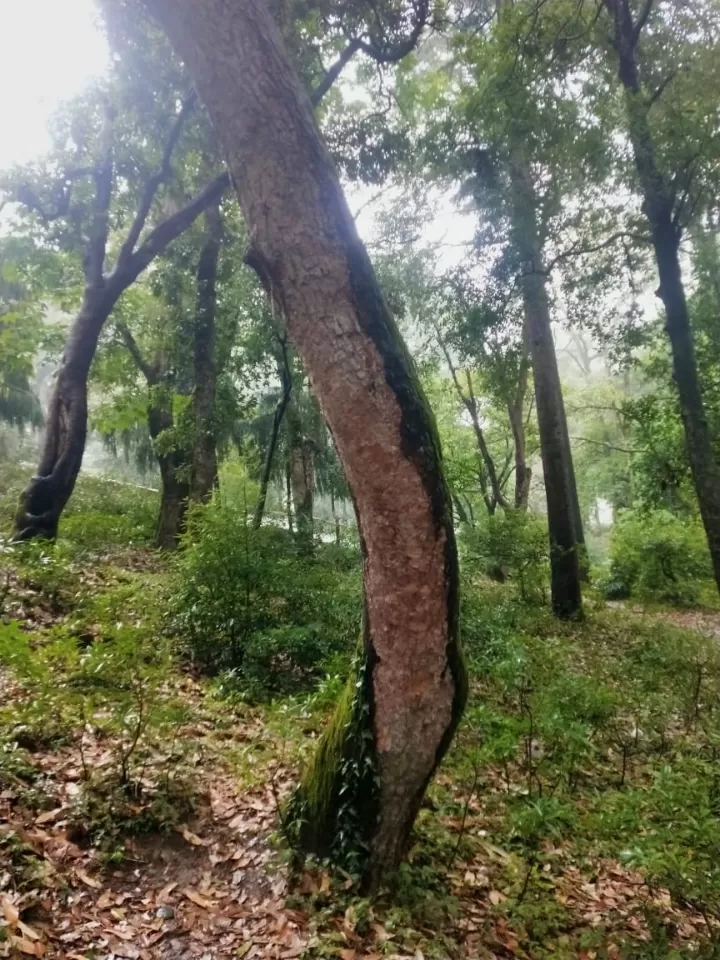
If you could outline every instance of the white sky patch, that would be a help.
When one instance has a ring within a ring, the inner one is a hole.
[[[92,79],[105,73],[109,59],[106,41],[96,25],[97,15],[93,0],[0,0],[2,31],[0,45],[0,170],[31,160],[49,150],[48,121],[61,102],[80,93]]]

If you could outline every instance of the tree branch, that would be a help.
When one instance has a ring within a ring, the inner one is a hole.
[[[82,262],[88,287],[101,288],[104,279],[103,275],[109,229],[109,210],[112,197],[114,166],[113,160],[114,146],[114,124],[116,117],[115,109],[107,105],[105,112],[105,116],[100,136],[100,164],[94,172],[96,190],[93,207],[93,213],[86,252]]]
[[[654,0],[646,0],[632,31],[632,44],[634,47],[638,43],[641,32],[648,20],[654,4]]]
[[[159,169],[146,183],[135,217],[118,257],[118,266],[127,263],[134,251],[145,224],[154,199],[161,184],[169,177],[171,170],[171,160],[173,152],[181,135],[186,120],[196,103],[196,94],[192,91],[183,102],[168,135]]]
[[[581,244],[577,244],[563,251],[553,258],[543,272],[549,275],[554,268],[561,262],[575,256],[579,256],[600,251],[609,247],[621,239],[628,238],[643,243],[651,243],[650,238],[643,234],[638,234],[627,231],[619,231],[612,234],[603,241],[597,244],[584,246]]]
[[[116,321],[116,328],[121,335],[123,342],[139,370],[141,371],[147,382],[148,386],[153,386],[157,384],[158,380],[158,371],[156,367],[148,363],[144,359],[136,340],[126,324],[120,321]]]
[[[613,451],[631,455],[636,455],[642,453],[642,450],[631,449],[620,447],[604,441],[599,441],[583,437],[570,437],[571,442],[581,442],[601,447],[605,449],[605,451]]]
[[[349,61],[360,48],[360,39],[353,39],[347,45],[333,65],[329,68],[320,82],[310,95],[311,104],[316,107],[331,88],[338,78]]]
[[[400,61],[414,49],[427,22],[429,11],[429,0],[418,0],[414,5],[415,14],[412,30],[406,39],[393,45],[383,47],[372,41],[359,40],[360,49],[379,64],[385,64]]]
[[[151,231],[143,243],[124,264],[118,263],[108,279],[108,285],[118,285],[123,288],[129,286],[152,261],[165,250],[170,243],[184,232],[204,210],[219,200],[230,184],[229,174],[225,172],[212,181],[182,209],[159,224]]]
[[[30,210],[38,213],[45,225],[67,214],[69,209],[72,192],[72,186],[75,180],[95,175],[96,171],[95,167],[83,167],[67,171],[55,183],[52,190],[52,196],[56,206],[54,212],[48,212],[43,209],[42,203],[36,194],[28,184],[24,184],[18,187],[15,194],[15,200],[25,206]]]
[[[362,51],[378,64],[386,64],[396,62],[402,59],[414,49],[427,22],[429,11],[429,0],[418,0],[414,5],[415,14],[413,25],[410,33],[406,39],[393,45],[383,46],[373,41],[357,37],[350,40],[335,62],[327,71],[324,76],[310,96],[311,104],[317,106],[333,85],[349,62],[358,51]]]
[[[677,70],[672,70],[661,82],[649,98],[647,106],[649,110],[657,101],[661,97],[665,90],[675,77],[677,74]]]

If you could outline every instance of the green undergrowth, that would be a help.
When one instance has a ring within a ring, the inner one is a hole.
[[[461,624],[471,695],[458,735],[423,804],[408,861],[372,902],[359,894],[352,857],[333,871],[321,855],[343,860],[336,842],[297,871],[290,905],[305,912],[312,932],[306,958],[343,956],[339,951],[384,955],[552,958],[710,958],[720,953],[720,648],[716,639],[668,624],[659,606],[652,618],[591,600],[582,623],[556,622],[529,578],[520,589],[511,561],[506,583],[491,582],[471,556],[464,565]],[[356,554],[343,548],[319,548],[314,559],[299,558],[283,531],[262,532],[256,543],[242,539],[218,507],[176,560],[168,561],[141,547],[101,553],[87,547],[69,526],[56,545],[33,544],[3,553],[0,675],[11,694],[0,708],[0,790],[17,813],[27,809],[30,819],[66,805],[68,828],[78,843],[95,846],[109,862],[121,857],[127,836],[168,830],[189,820],[198,787],[197,770],[188,762],[186,728],[201,721],[214,739],[215,760],[235,774],[240,790],[268,783],[276,771],[307,772],[339,697],[358,689],[346,685],[359,625],[360,585]],[[30,885],[43,864],[12,830],[0,830],[0,858],[11,861],[18,886]],[[68,798],[48,772],[71,756],[79,770],[78,789]],[[177,625],[179,614],[192,619],[218,666],[204,663]],[[235,614],[243,619],[239,662],[227,665],[226,632]],[[343,769],[331,792],[351,796],[360,767]],[[208,671],[190,701],[182,684],[201,665]],[[328,742],[341,743],[349,730],[342,722]],[[354,840],[352,816],[344,823]]]
[[[60,541],[70,555],[82,555],[92,552],[127,552],[152,545],[158,508],[158,495],[154,490],[81,473],[69,502],[64,510],[60,526]],[[32,467],[0,462],[0,534],[10,535],[19,496],[32,474]]]
[[[615,610],[591,609],[583,623],[561,624],[545,610],[521,604],[510,589],[475,578],[464,583],[463,632],[471,680],[470,701],[457,739],[422,807],[409,860],[375,901],[365,901],[342,873],[327,883],[322,862],[313,880],[303,879],[293,901],[310,911],[315,935],[307,957],[334,956],[348,923],[370,952],[452,957],[467,934],[468,917],[480,933],[474,942],[478,957],[514,955],[536,958],[617,957],[642,959],[716,957],[720,950],[720,778],[716,770],[720,747],[720,650],[715,639]],[[607,888],[610,906],[597,906]]]

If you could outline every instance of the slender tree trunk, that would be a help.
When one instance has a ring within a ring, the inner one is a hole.
[[[292,495],[291,466],[289,456],[285,459],[285,472],[284,476],[285,484],[285,494],[286,516],[288,531],[292,534],[294,531],[294,527],[292,503]]]
[[[650,101],[641,84],[638,56],[638,43],[643,23],[634,24],[630,6],[620,0],[604,0],[613,19],[620,80],[624,89],[629,134],[643,199],[643,210],[650,224],[659,278],[658,295],[665,309],[667,334],[670,342],[674,377],[678,392],[690,467],[711,555],[716,583],[720,590],[720,470],[703,402],[687,301],[682,279],[679,255],[681,229],[674,216],[674,190],[660,168],[649,120]]]
[[[26,540],[36,537],[54,539],[57,535],[59,519],[72,493],[83,459],[87,429],[87,378],[101,330],[114,304],[103,291],[87,287],[81,309],[72,326],[54,388],[45,425],[45,436],[42,456],[37,472],[22,493],[15,523],[15,540]]]
[[[184,531],[190,492],[190,484],[178,478],[179,465],[176,457],[158,457],[161,476],[161,500],[155,536],[155,545],[164,550],[173,550],[177,548],[181,536]],[[182,465],[187,470],[188,465]]]
[[[215,346],[216,336],[216,285],[222,237],[222,222],[219,202],[205,212],[206,238],[201,254],[197,274],[197,294],[194,333],[194,378],[195,382],[193,398],[195,429],[190,490],[191,499],[202,503],[210,498],[218,483],[218,468],[216,448],[215,409],[216,381]]]
[[[530,350],[528,337],[527,324],[523,324],[523,348],[519,366],[517,388],[514,396],[508,404],[508,416],[513,437],[515,470],[515,481],[514,504],[515,508],[523,511],[527,511],[532,475],[532,470],[526,459],[525,403],[527,392],[529,368],[529,354]]]
[[[288,394],[283,394],[274,412],[270,436],[263,464],[258,498],[253,519],[253,529],[259,529],[263,520],[274,460],[280,432],[288,401]]]
[[[341,528],[339,515],[337,513],[334,493],[331,491],[330,495],[331,499],[331,512],[334,520],[335,536],[335,543],[338,548],[341,544]]]
[[[577,522],[579,510],[575,503],[574,475],[563,399],[551,324],[550,311],[537,220],[535,191],[530,167],[520,148],[515,146],[512,151],[511,165],[515,243],[521,258],[523,300],[533,367],[535,393],[546,496],[550,542],[551,590],[553,610],[557,616],[565,618],[580,614],[582,607]]]
[[[189,477],[191,464],[190,451],[176,449],[166,453],[156,453],[161,476],[161,499],[155,536],[155,545],[162,549],[173,550],[178,546],[179,540],[184,530],[190,491]],[[171,408],[160,405],[148,407],[148,421],[149,429],[154,446],[164,432],[172,429],[174,425]]]
[[[458,570],[450,501],[443,475],[437,433],[414,369],[386,305],[304,94],[264,0],[145,0],[160,17],[191,72],[224,147],[253,245],[253,260],[282,311],[334,437],[356,505],[365,574],[364,650],[358,678],[352,680],[295,798],[304,824],[299,837],[304,846],[339,856],[361,855],[367,884],[374,887],[402,859],[427,785],[450,742],[465,703],[466,681],[458,639]]]
[[[292,387],[292,379],[287,360],[284,340],[282,346],[282,361],[279,365],[279,371],[282,387],[282,393],[275,409],[268,446],[266,451],[260,483],[259,494],[253,520],[253,529],[259,529],[262,524],[273,465],[281,428],[291,395]],[[291,512],[288,507],[288,517]]]
[[[298,546],[302,552],[311,553],[313,549],[314,461],[312,444],[304,435],[301,415],[297,402],[291,397],[287,406],[286,419],[288,450],[295,524],[295,533]]]
[[[513,436],[514,448],[515,474],[514,508],[523,511],[527,511],[532,475],[532,469],[526,461],[526,447],[524,413],[524,407],[511,402],[508,406],[508,415]]]

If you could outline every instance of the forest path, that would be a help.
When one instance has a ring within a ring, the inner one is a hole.
[[[182,679],[182,696],[197,706],[200,717],[178,731],[189,750],[195,800],[192,812],[162,833],[127,838],[121,863],[90,844],[73,818],[86,768],[96,778],[113,761],[107,744],[86,730],[80,742],[59,749],[34,751],[33,764],[41,773],[32,785],[42,792],[40,809],[33,809],[33,796],[21,779],[0,791],[0,913],[10,925],[10,938],[0,942],[0,957],[31,956],[77,960],[120,957],[135,960],[190,960],[196,958],[292,958],[301,955],[307,941],[301,917],[286,909],[287,872],[269,841],[276,824],[276,797],[287,794],[290,774],[274,765],[270,778],[249,786],[234,773],[223,754],[212,719],[202,719],[202,690],[193,680]],[[267,742],[268,731],[251,716],[224,726],[221,737],[252,752],[261,741]],[[148,798],[140,795],[135,810],[140,824]],[[96,816],[113,816],[110,807]],[[13,696],[6,683],[3,693]]]

